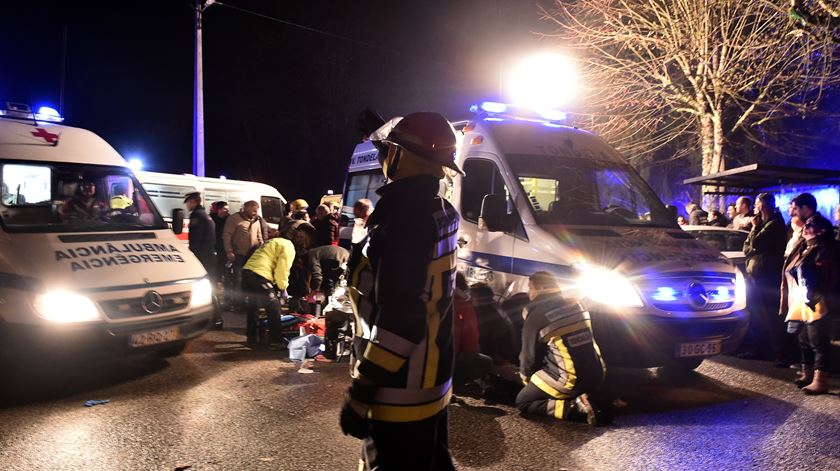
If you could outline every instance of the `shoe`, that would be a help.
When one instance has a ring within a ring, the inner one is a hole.
[[[808,385],[802,388],[802,391],[807,395],[818,395],[827,393],[828,389],[827,385],[829,373],[826,371],[816,370],[814,373],[813,381]]]
[[[802,388],[806,386],[811,384],[814,376],[814,372],[812,366],[807,366],[803,364],[797,377],[792,381],[796,386]]]
[[[334,358],[329,358],[322,354],[319,354],[314,357],[315,362],[328,363],[332,363],[336,361]]]

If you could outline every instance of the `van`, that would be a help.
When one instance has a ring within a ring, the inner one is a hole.
[[[148,194],[168,223],[172,223],[173,209],[187,210],[183,200],[186,194],[198,191],[202,196],[204,206],[208,208],[216,201],[226,201],[229,205],[231,213],[237,213],[246,201],[256,201],[260,203],[259,213],[271,228],[278,229],[284,218],[286,200],[276,188],[266,184],[248,181],[230,180],[223,178],[200,177],[190,174],[173,174],[143,171],[139,171],[135,174]],[[177,237],[185,241],[188,239],[188,224],[185,224]]]
[[[125,353],[154,351],[165,356],[177,355],[189,339],[199,336],[211,326],[213,310],[211,284],[201,264],[169,228],[150,197],[121,156],[108,143],[90,131],[58,124],[62,119],[55,112],[33,114],[26,105],[8,106],[0,112],[0,181],[2,185],[0,215],[0,343],[5,347],[14,342],[17,353],[28,346],[48,346],[51,351],[63,352],[70,348],[99,352],[104,349]]]
[[[591,314],[594,332],[607,365],[630,367],[668,366],[693,369],[706,357],[736,350],[746,332],[749,319],[746,310],[746,289],[742,273],[716,250],[679,228],[658,197],[633,168],[605,141],[589,132],[566,125],[564,115],[555,111],[539,112],[504,104],[486,102],[473,106],[474,120],[453,123],[460,141],[456,159],[466,175],[443,181],[441,194],[450,199],[461,215],[457,253],[458,267],[470,284],[483,283],[491,287],[513,316],[512,320],[521,326],[521,307],[527,303],[528,277],[539,270],[556,274],[567,297],[578,299]],[[384,182],[373,145],[366,141],[358,145],[353,154],[345,186],[346,205],[363,196],[376,202],[376,188]]]

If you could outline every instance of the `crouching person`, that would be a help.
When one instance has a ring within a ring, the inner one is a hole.
[[[528,306],[522,334],[522,349],[520,355],[520,375],[525,385],[516,398],[516,405],[524,413],[546,415],[562,420],[584,421],[592,425],[609,424],[612,418],[610,412],[603,409],[595,397],[604,380],[606,369],[593,336],[589,314],[577,302],[565,299],[561,296],[557,279],[550,272],[538,272],[529,277],[529,297],[531,302]]]
[[[295,258],[295,248],[291,241],[284,238],[278,237],[268,241],[254,252],[244,265],[242,275],[242,287],[248,298],[248,312],[246,334],[248,344],[256,343],[258,326],[258,312],[260,308],[265,309],[269,322],[269,327],[272,343],[282,340],[281,333],[282,328],[280,316],[281,305],[280,294],[288,287],[290,268]]]

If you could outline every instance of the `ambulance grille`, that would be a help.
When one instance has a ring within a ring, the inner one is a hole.
[[[119,320],[137,317],[143,317],[151,315],[164,314],[181,310],[187,308],[189,304],[191,295],[190,291],[175,293],[161,294],[162,301],[160,309],[156,312],[150,313],[143,309],[142,302],[142,297],[118,300],[101,301],[99,304],[109,319],[115,320]]]

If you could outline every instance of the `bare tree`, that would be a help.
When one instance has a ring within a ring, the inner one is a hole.
[[[603,135],[631,158],[644,159],[666,146],[678,150],[671,158],[700,155],[702,176],[724,170],[736,133],[765,145],[772,143],[765,133],[773,121],[792,116],[804,116],[813,111],[828,88],[840,83],[840,69],[834,63],[837,50],[828,28],[793,28],[787,0],[556,0],[552,9],[543,9],[544,18],[557,24],[557,33],[549,35],[579,61],[584,83],[589,86],[580,102],[578,119]]]

